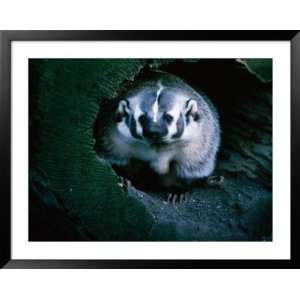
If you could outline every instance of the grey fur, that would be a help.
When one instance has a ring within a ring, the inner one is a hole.
[[[102,138],[107,160],[114,165],[124,166],[135,169],[133,161],[139,160],[145,163],[156,173],[160,176],[162,185],[169,187],[177,187],[185,183],[209,176],[214,171],[216,155],[220,145],[220,127],[216,110],[208,98],[194,89],[176,76],[158,71],[154,73],[153,78],[141,82],[122,97],[128,101],[131,112],[130,118],[135,124],[128,124],[128,116],[126,116],[127,122],[123,121],[113,123]],[[168,135],[162,134],[158,129],[159,143],[144,137],[145,127],[150,126],[157,129],[165,127],[168,131]],[[134,138],[137,134],[143,138]],[[171,111],[171,117],[166,117]],[[134,129],[134,133],[130,130]]]

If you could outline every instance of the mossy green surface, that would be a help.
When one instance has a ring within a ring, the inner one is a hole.
[[[46,59],[44,60],[31,60],[31,67],[39,71],[34,94],[35,112],[31,118],[32,129],[36,126],[34,138],[38,139],[37,150],[31,154],[31,163],[33,168],[41,169],[48,177],[51,189],[57,192],[71,210],[78,216],[96,239],[103,240],[120,240],[124,239],[135,240],[145,239],[147,231],[151,218],[144,209],[142,204],[128,196],[118,185],[116,176],[109,167],[100,163],[96,158],[96,154],[94,150],[93,127],[102,99],[115,97],[121,84],[125,79],[132,78],[140,71],[142,64],[139,60],[72,60]]]
[[[272,59],[245,59],[243,60],[250,71],[254,73],[261,79],[264,81],[271,81],[272,79]]]

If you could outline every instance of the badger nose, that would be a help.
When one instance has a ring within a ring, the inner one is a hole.
[[[155,124],[151,124],[151,125],[144,128],[144,132],[143,132],[145,137],[152,140],[156,140],[160,139],[163,135],[163,131],[162,130],[159,126]]]
[[[155,140],[160,138],[160,133],[157,131],[150,131],[145,133],[145,137],[150,139]]]

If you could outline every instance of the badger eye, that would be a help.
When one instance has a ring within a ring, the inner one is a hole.
[[[170,124],[173,120],[174,119],[173,116],[172,116],[169,114],[165,114],[164,117],[168,124],[169,123]]]

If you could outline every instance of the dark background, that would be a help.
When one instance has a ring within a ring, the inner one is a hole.
[[[223,241],[272,240],[272,61],[268,59],[261,60],[220,60],[192,59],[175,60],[171,59],[110,59],[31,59],[29,63],[30,87],[30,191],[29,240],[114,240],[118,241],[137,240],[144,241],[159,240],[176,241],[180,240]],[[161,69],[179,76],[195,88],[204,91],[213,102],[219,111],[222,131],[222,144],[215,173],[225,176],[225,183],[220,188],[204,187],[193,188],[191,200],[175,206],[163,202],[164,192],[148,193],[132,188],[126,192],[118,186],[118,178],[111,168],[100,163],[96,158],[94,128],[97,118],[105,122],[109,108],[114,106],[120,93],[149,69]]]

